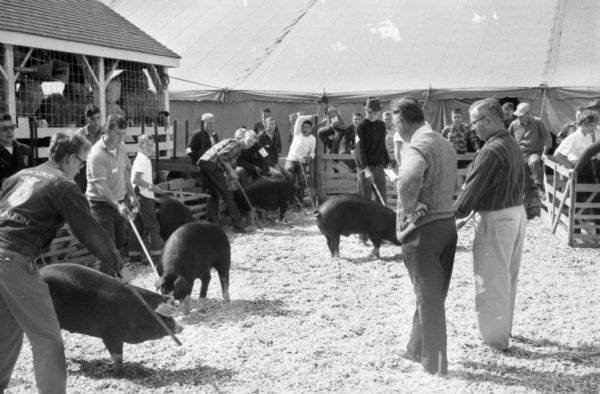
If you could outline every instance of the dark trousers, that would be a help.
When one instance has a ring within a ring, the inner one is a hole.
[[[227,214],[233,219],[234,224],[239,223],[241,216],[240,212],[233,199],[233,195],[228,185],[222,170],[213,162],[200,160],[198,164],[201,170],[201,177],[203,184],[207,189],[211,197],[208,204],[208,216],[211,221],[216,221],[218,216],[219,200],[219,196],[223,199],[226,205]]]
[[[296,195],[299,201],[303,201],[304,196],[304,192],[307,187],[305,167],[298,161],[291,161],[287,160],[285,164],[285,170],[289,172],[292,176],[292,180],[294,185],[298,184]]]
[[[317,133],[319,138],[328,149],[330,153],[338,153],[340,148],[340,144],[342,139],[345,135],[345,129],[339,129],[332,126],[326,126],[319,129]]]
[[[385,204],[387,202],[386,193],[386,182],[384,168],[383,164],[372,166],[368,166],[374,175],[374,183],[377,187]],[[358,178],[358,195],[364,197],[370,201],[373,193],[374,193],[372,183],[368,181],[365,177],[365,169],[361,170],[358,170],[357,176]],[[376,196],[376,201],[380,201],[379,200]]]
[[[156,217],[156,203],[154,199],[138,194],[138,196],[140,207],[139,212],[134,221],[137,229],[145,244],[149,248],[151,255],[158,255],[161,253],[163,246],[163,241],[160,235],[160,231],[159,224]],[[141,247],[135,233],[131,230],[129,237],[129,256],[141,255]]]
[[[413,318],[412,332],[407,346],[408,353],[416,360],[420,359],[424,368],[430,373],[447,373],[447,346],[445,308],[444,304],[449,285],[453,267],[457,239],[457,235],[454,218],[449,218],[428,223],[417,228],[406,237],[402,245],[402,250],[405,263],[410,276],[416,298],[416,308]]]
[[[103,201],[89,200],[91,214],[107,232],[111,238],[116,249],[121,253],[125,249],[127,238],[127,225],[125,220],[114,207],[107,202]],[[101,272],[106,273],[112,276],[115,270],[101,261],[100,270]]]

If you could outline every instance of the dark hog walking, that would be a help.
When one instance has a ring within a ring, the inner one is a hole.
[[[160,196],[158,200],[157,218],[160,228],[160,235],[165,242],[174,231],[183,225],[192,222],[194,220],[191,210],[181,202],[165,194]]]
[[[64,330],[101,338],[110,354],[117,372],[123,369],[123,343],[137,344],[149,340],[159,339],[168,334],[160,325],[141,302],[126,286],[110,276],[80,265],[66,263],[46,266],[39,271],[48,286],[60,326]],[[162,295],[132,285],[154,311],[167,301]],[[171,317],[158,315],[175,334],[181,332],[183,328]]]
[[[164,247],[161,262],[158,266],[160,278],[156,283],[156,287],[161,289],[162,293],[166,295],[171,295],[178,301],[184,300],[184,314],[190,314],[190,297],[196,278],[201,280],[200,298],[206,297],[211,277],[211,269],[215,268],[219,276],[223,298],[229,303],[229,274],[231,262],[230,244],[226,235],[219,226],[208,223],[193,222],[184,225],[175,231],[167,241]]]
[[[346,236],[353,234],[368,234],[369,238],[373,243],[374,247],[371,253],[374,257],[379,257],[379,250],[383,239],[397,245],[401,245],[396,236],[396,213],[389,207],[355,196],[338,196],[330,199],[323,203],[315,212],[318,227],[327,240],[327,244],[333,257],[339,257],[340,234]]]
[[[295,189],[293,183],[287,179],[276,179],[262,178],[244,188],[244,190],[253,207],[268,210],[274,210],[279,209],[279,219],[284,220],[290,201],[294,200]],[[239,189],[234,192],[234,199],[240,211],[246,215],[250,210],[250,206]]]

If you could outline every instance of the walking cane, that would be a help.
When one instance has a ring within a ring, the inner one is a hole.
[[[306,185],[306,189],[308,193],[311,204],[311,207],[314,211],[315,207],[315,204],[313,200],[312,194],[309,187],[307,178],[305,173],[304,172],[304,167],[301,161],[300,162],[300,168],[301,176],[303,177],[305,185]]]
[[[250,214],[253,222],[256,221],[256,223],[260,228],[264,228],[263,227],[258,217],[256,211],[249,199],[243,187],[239,181],[237,181],[240,190],[249,207],[250,207]]]

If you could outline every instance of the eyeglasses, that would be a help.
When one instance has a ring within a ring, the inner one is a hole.
[[[0,131],[12,131],[16,129],[16,125],[10,125],[8,126],[4,126],[0,127]]]
[[[480,118],[473,121],[471,123],[472,126],[476,125],[478,122],[488,117],[487,114],[486,116],[480,117]]]
[[[77,155],[73,155],[73,157],[75,157],[79,162],[79,167],[82,168],[86,163],[86,161],[82,159]]]

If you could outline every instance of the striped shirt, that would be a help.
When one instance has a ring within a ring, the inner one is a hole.
[[[223,170],[227,169],[223,166],[223,163],[228,163],[232,168],[236,168],[236,163],[244,146],[244,142],[241,140],[233,138],[229,138],[221,141],[214,145],[203,154],[199,161],[213,161]]]
[[[456,217],[463,218],[469,215],[471,211],[494,211],[523,204],[523,198],[525,186],[525,171],[522,153],[517,142],[510,136],[508,132],[503,130],[495,135],[486,142],[476,157],[471,171],[468,176],[462,191],[455,203]]]

